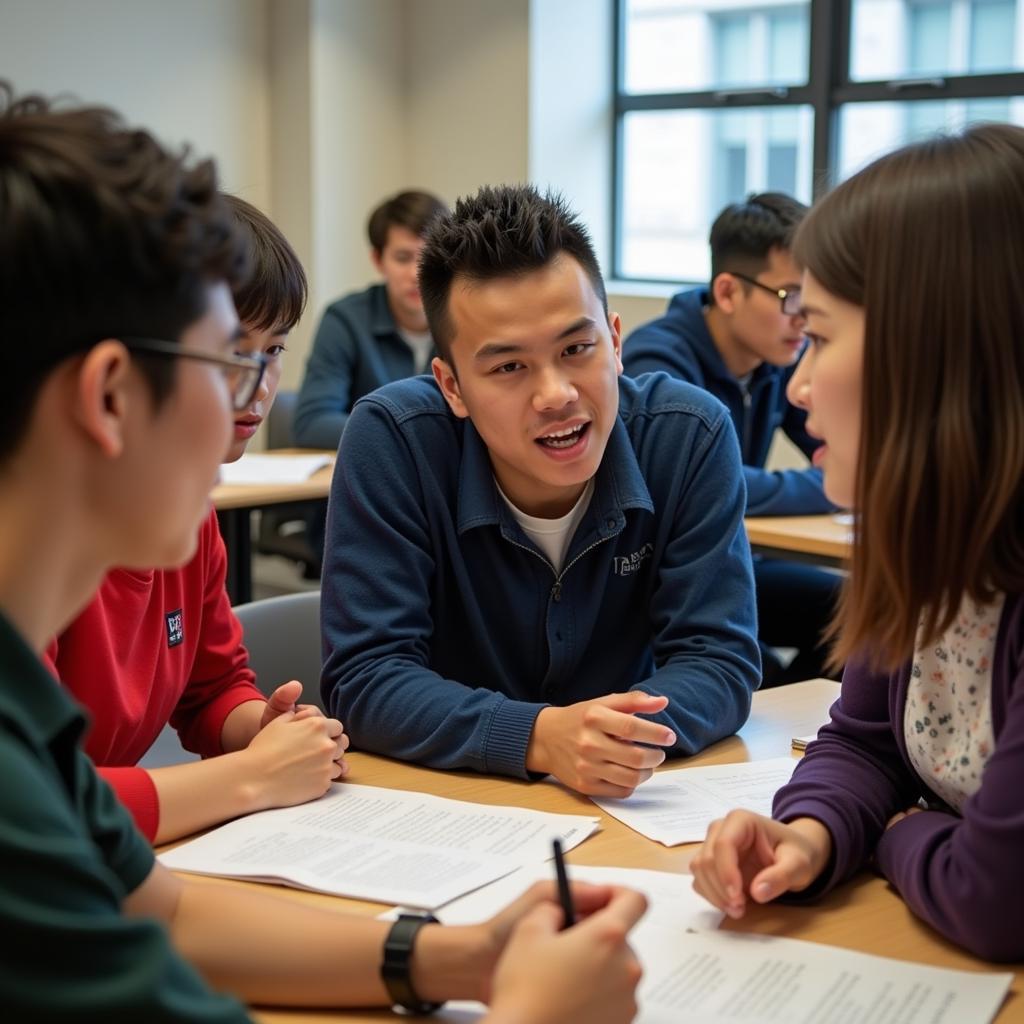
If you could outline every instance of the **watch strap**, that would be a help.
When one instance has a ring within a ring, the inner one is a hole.
[[[389,931],[384,944],[384,952],[381,967],[381,976],[394,1006],[410,1013],[428,1014],[436,1011],[442,1004],[423,1001],[415,991],[411,981],[411,960],[417,934],[424,925],[439,922],[432,914],[400,914]]]

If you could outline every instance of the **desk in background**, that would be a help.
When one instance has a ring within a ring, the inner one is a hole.
[[[217,511],[220,528],[227,551],[227,588],[232,605],[249,602],[252,597],[252,558],[251,513],[254,509],[280,504],[326,499],[329,493],[333,470],[333,462],[303,482],[289,484],[219,484],[211,494],[211,501]],[[265,453],[269,456],[303,454],[327,454],[333,457],[335,453],[304,449],[276,449]]]
[[[762,517],[749,517],[744,520],[752,552],[765,556],[840,568],[849,560],[852,544],[852,526],[847,515],[827,515]]]
[[[913,916],[884,880],[866,872],[811,907],[766,906],[752,908],[741,922],[723,922],[723,929],[778,935],[943,967],[986,971],[1006,970],[1005,966],[986,964],[953,947]],[[350,782],[414,790],[482,803],[511,805],[564,813],[600,816],[601,830],[567,855],[571,864],[611,865],[683,872],[696,846],[667,848],[645,838],[601,812],[591,801],[553,784],[531,783],[461,772],[440,772],[365,754],[351,754]],[[734,762],[775,757],[791,751],[791,737],[812,732],[827,719],[827,710],[838,694],[838,684],[822,679],[767,690],[755,695],[752,716],[738,735],[721,742],[691,760],[670,762],[666,768]],[[253,1015],[264,1024],[326,1024],[330,1022],[373,1022],[397,1020],[389,1011],[256,1010]],[[379,914],[383,906],[283,888],[276,890],[285,897],[362,914]],[[1006,1003],[997,1018],[998,1024],[1024,1023],[1024,969],[1018,969]],[[229,882],[235,886],[255,883]]]

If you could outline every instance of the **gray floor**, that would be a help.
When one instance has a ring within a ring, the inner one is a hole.
[[[268,556],[256,554],[253,557],[253,600],[301,591],[317,590],[320,586],[319,580],[303,580],[298,564],[277,556]]]

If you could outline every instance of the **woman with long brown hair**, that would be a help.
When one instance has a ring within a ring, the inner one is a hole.
[[[790,387],[790,400],[808,411],[807,429],[825,441],[816,456],[829,498],[858,511],[851,573],[832,627],[834,662],[849,662],[832,716],[775,800],[772,820],[740,810],[713,824],[692,865],[698,890],[732,917],[743,916],[747,900],[812,899],[848,878],[872,860],[914,912],[950,940],[991,961],[1024,958],[1024,888],[1019,881],[1024,852],[1024,295],[1024,128],[991,124],[904,148],[877,161],[827,195],[810,213],[795,238],[794,253],[805,271],[803,290],[809,345]]]

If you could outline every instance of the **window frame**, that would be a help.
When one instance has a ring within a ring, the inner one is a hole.
[[[621,270],[625,115],[639,111],[708,110],[809,106],[812,111],[812,196],[816,200],[834,184],[837,163],[838,117],[841,107],[857,103],[890,102],[910,103],[926,101],[1024,97],[1024,70],[1005,72],[854,81],[850,76],[850,52],[853,0],[809,0],[808,81],[798,86],[773,85],[680,92],[633,94],[625,93],[626,0],[613,0],[613,34],[614,57],[611,216],[612,277],[617,280],[659,283],[673,282],[686,283],[683,279],[626,276]]]

